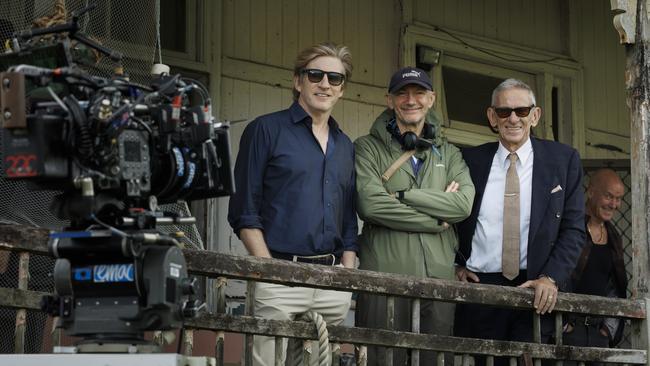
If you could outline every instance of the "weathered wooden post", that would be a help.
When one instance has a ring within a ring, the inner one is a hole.
[[[14,352],[18,354],[21,353],[25,353],[25,343],[26,327],[27,309],[19,309],[16,313],[15,338],[15,345]],[[18,289],[23,290],[28,290],[29,278],[29,263],[30,255],[26,252],[21,252],[19,262]]]
[[[649,186],[650,157],[649,153],[650,139],[650,23],[649,15],[650,7],[647,0],[611,0],[611,9],[617,13],[614,17],[614,24],[626,49],[626,73],[627,103],[630,109],[631,131],[632,213],[633,278],[631,283],[632,297],[646,301],[646,313],[648,312],[648,285],[649,265],[648,261],[650,221],[650,197]],[[648,319],[635,323],[632,330],[632,346],[638,349],[648,349],[649,333]]]

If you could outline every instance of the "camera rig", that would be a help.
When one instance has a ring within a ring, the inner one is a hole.
[[[58,323],[69,335],[80,336],[83,344],[93,344],[92,352],[107,350],[101,346],[109,344],[144,344],[143,331],[179,328],[184,318],[195,316],[200,303],[193,299],[196,281],[189,276],[179,243],[183,234],[163,234],[156,228],[160,225],[192,223],[194,219],[160,211],[158,204],[186,201],[229,195],[233,190],[234,184],[231,168],[228,124],[213,121],[209,93],[199,82],[176,75],[160,75],[148,86],[135,83],[122,76],[107,78],[92,76],[76,66],[70,58],[70,37],[62,36],[53,44],[21,46],[18,39],[14,40],[16,51],[0,57],[0,91],[0,116],[2,139],[2,179],[31,181],[35,189],[56,189],[62,192],[52,206],[59,217],[69,220],[71,226],[50,235],[49,251],[57,259],[54,271],[55,295],[44,297],[42,304],[44,310],[59,319]],[[67,32],[79,39],[76,22],[79,15],[74,15],[71,24],[30,31],[27,36]],[[99,51],[114,56],[118,54],[102,47]]]

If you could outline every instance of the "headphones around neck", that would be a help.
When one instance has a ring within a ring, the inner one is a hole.
[[[422,131],[422,137],[417,136],[415,132],[408,131],[402,134],[399,129],[395,117],[389,121],[386,127],[388,131],[400,144],[403,151],[420,150],[428,149],[432,147],[432,141],[435,136],[434,127],[430,124],[425,122]]]

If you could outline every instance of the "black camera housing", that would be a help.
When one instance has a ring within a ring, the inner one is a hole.
[[[143,331],[180,328],[184,318],[195,316],[200,306],[194,298],[195,282],[189,275],[177,236],[162,234],[156,227],[161,223],[187,223],[189,218],[161,212],[157,204],[201,199],[229,195],[235,189],[230,160],[229,124],[213,121],[208,93],[202,85],[178,76],[161,75],[148,86],[137,84],[122,76],[104,78],[92,76],[76,67],[68,58],[68,42],[64,40],[52,45],[0,56],[0,65],[13,64],[0,74],[0,118],[2,179],[31,181],[34,189],[57,190],[63,192],[53,204],[58,217],[71,222],[65,230],[51,234],[49,251],[57,260],[54,271],[56,295],[44,297],[42,307],[49,314],[59,317],[58,323],[69,335],[80,336],[85,343],[144,343]]]

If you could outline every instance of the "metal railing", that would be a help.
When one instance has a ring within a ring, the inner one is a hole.
[[[205,313],[186,323],[187,329],[204,329],[216,332],[216,348],[214,354],[218,364],[223,364],[224,345],[224,332],[246,334],[250,345],[253,335],[276,336],[276,342],[283,337],[304,340],[317,340],[317,332],[314,324],[301,321],[279,321],[256,318],[250,315],[237,316],[225,314],[225,296],[226,278],[277,283],[307,287],[363,292],[388,296],[389,303],[398,296],[413,299],[415,314],[421,300],[432,300],[459,303],[473,303],[534,311],[532,303],[532,292],[527,289],[450,281],[324,266],[318,266],[271,259],[236,256],[220,253],[186,249],[184,253],[191,273],[216,278],[216,308],[213,313]],[[647,349],[617,349],[562,346],[562,316],[568,313],[586,314],[601,317],[618,317],[633,321],[634,332],[648,332],[646,320],[647,306],[645,299],[630,300],[565,293],[560,293],[555,310],[555,322],[556,344],[540,344],[540,316],[534,315],[534,343],[529,343],[474,339],[399,331],[340,326],[328,326],[330,342],[352,344],[360,348],[369,345],[410,349],[414,356],[420,350],[440,351],[466,357],[480,355],[487,356],[488,365],[492,364],[494,356],[532,361],[539,365],[542,360],[573,360],[580,363],[592,361],[628,364],[648,364]],[[0,249],[26,253],[46,253],[47,231],[19,226],[0,225]],[[0,307],[37,310],[43,292],[0,288]],[[245,365],[251,361],[250,346],[245,349]],[[192,351],[191,343],[185,347],[186,354]],[[184,339],[191,340],[191,332]]]

